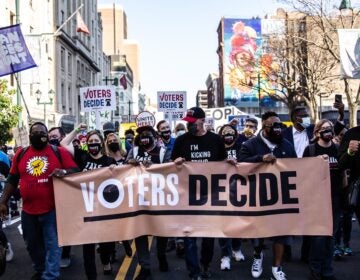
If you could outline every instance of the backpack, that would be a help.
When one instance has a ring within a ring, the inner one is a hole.
[[[51,145],[50,145],[54,153],[58,159],[62,166],[62,160],[60,152],[57,146]],[[30,146],[26,146],[28,147],[23,148],[20,152],[17,158],[17,163],[16,161],[17,165],[21,159],[22,159],[24,155],[28,150]]]

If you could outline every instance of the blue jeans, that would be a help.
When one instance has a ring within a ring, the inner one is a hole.
[[[31,258],[35,271],[42,274],[42,280],[58,279],[60,275],[60,269],[61,249],[58,244],[55,209],[42,215],[31,215],[22,211],[21,218],[23,232],[23,236],[26,246],[26,248]]]
[[[200,266],[199,265],[197,249],[196,237],[184,237],[185,254],[186,264],[188,270],[191,277],[199,276],[201,272]],[[200,262],[205,269],[209,266],[213,256],[214,246],[214,238],[202,238],[201,253],[201,257]]]

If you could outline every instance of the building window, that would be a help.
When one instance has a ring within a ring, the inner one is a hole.
[[[16,75],[12,74],[10,76],[10,86],[13,86],[11,87],[15,86],[15,76]]]
[[[68,53],[68,72],[71,76],[72,72],[72,54],[70,53]]]
[[[61,71],[62,69],[64,72],[65,68],[65,48],[61,47],[61,56],[60,60],[61,64],[60,63],[61,67]]]
[[[64,18],[65,14],[64,16],[64,12],[65,11],[61,10],[61,16],[60,20],[61,24],[63,24],[65,19]]]
[[[85,75],[84,72],[84,65],[82,62],[81,67],[81,79],[85,80],[83,79],[85,79],[84,76]]]
[[[122,92],[120,92],[119,97],[119,101],[122,102],[124,101],[124,93]]]
[[[66,95],[64,83],[61,83],[61,105],[62,107],[60,108],[60,112],[64,112],[65,106],[66,108]]]
[[[15,14],[14,14],[10,12],[10,25],[13,25],[15,21],[14,18],[15,18]]]
[[[71,96],[72,98],[71,89],[71,83],[68,87],[68,91],[67,92],[68,96],[67,96],[69,104],[68,106],[70,110],[70,107],[72,107],[71,104],[72,104],[71,99],[72,101]]]
[[[120,106],[120,115],[124,115],[124,106]]]

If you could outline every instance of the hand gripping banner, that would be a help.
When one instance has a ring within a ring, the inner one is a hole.
[[[193,163],[187,162],[179,166],[173,163],[155,164],[148,168],[130,166],[108,167],[67,176],[63,178],[54,178],[54,183],[59,239],[60,245],[70,245],[132,239],[142,235],[166,236],[228,237],[251,238],[290,235],[332,235],[332,214],[329,165],[321,158],[305,158],[303,159],[279,159],[274,165],[268,164],[240,163],[235,166],[225,162]]]

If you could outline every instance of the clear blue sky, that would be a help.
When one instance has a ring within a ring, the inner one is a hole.
[[[141,54],[140,59],[142,92],[152,98],[152,104],[156,99],[156,92],[163,90],[187,90],[188,107],[195,104],[195,96],[198,89],[206,89],[205,81],[209,73],[218,71],[218,58],[216,53],[217,45],[217,27],[222,16],[229,17],[250,18],[254,16],[262,17],[267,14],[271,15],[275,14],[276,10],[281,5],[275,0],[253,0],[249,1],[243,0],[98,0],[98,4],[114,4],[121,5],[127,14],[128,26],[128,38],[137,40],[140,44]]]
[[[222,16],[237,16],[241,18],[248,18],[258,15],[262,17],[266,14],[275,14],[277,5],[275,0],[254,0],[250,1],[230,0],[98,0],[99,4],[110,4],[114,3],[123,7],[127,15],[128,25],[128,38],[137,40],[140,45],[141,54],[140,59],[141,78],[142,92],[156,101],[156,92],[162,90],[187,90],[188,105],[194,105],[196,92],[200,89],[206,89],[205,81],[209,73],[218,71],[218,58],[216,53],[217,45],[217,27]]]

